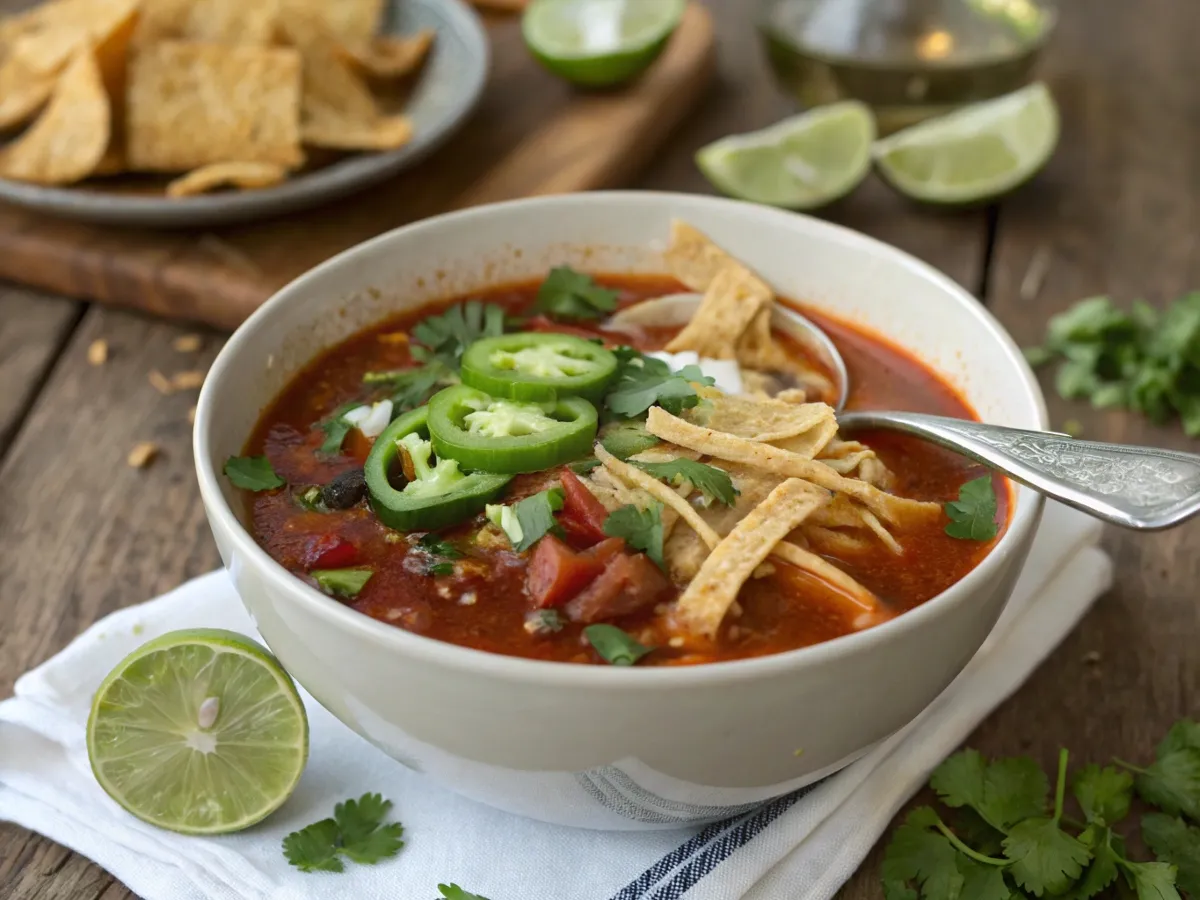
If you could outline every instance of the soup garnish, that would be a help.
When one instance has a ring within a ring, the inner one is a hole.
[[[673,277],[594,277],[559,266],[541,283],[505,286],[432,315],[384,323],[336,347],[301,373],[263,417],[242,458],[230,459],[225,471],[247,493],[256,538],[276,560],[320,589],[365,614],[416,633],[488,651],[548,660],[619,665],[677,665],[745,658],[801,647],[878,624],[933,597],[967,573],[985,554],[1007,518],[1007,493],[977,465],[905,435],[872,433],[851,441],[839,438],[830,374],[799,345],[769,327],[776,296],[764,281],[692,227],[677,222],[665,257]],[[882,339],[809,311],[834,338],[852,373],[849,408],[896,407],[971,417],[971,410],[929,370]],[[641,301],[685,290],[704,294],[696,313],[687,323],[660,321]]]

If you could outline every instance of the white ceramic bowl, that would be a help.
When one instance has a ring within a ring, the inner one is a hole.
[[[617,191],[531,199],[456,212],[401,228],[341,254],[281,290],[236,332],[217,359],[202,390],[195,425],[195,455],[201,492],[220,553],[263,637],[296,679],[327,709],[395,759],[466,796],[515,813],[561,824],[607,829],[665,828],[718,819],[808,784],[845,765],[912,719],[956,676],[992,629],[1025,559],[1043,506],[1037,494],[1019,489],[1009,529],[989,556],[962,581],[914,611],[868,631],[779,655],[704,666],[633,669],[548,663],[495,655],[425,638],[363,616],[306,585],[272,560],[246,530],[240,499],[220,473],[222,460],[238,452],[262,410],[314,354],[389,313],[511,279],[544,275],[550,265],[565,263],[597,272],[658,272],[672,217],[687,220],[763,275],[785,296],[797,298],[884,333],[943,373],[990,423],[1044,429],[1047,420],[1040,391],[1014,342],[971,296],[929,266],[860,234],[806,216],[710,197]]]

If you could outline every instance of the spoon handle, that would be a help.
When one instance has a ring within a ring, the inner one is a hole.
[[[838,415],[839,424],[845,429],[878,428],[914,434],[984,464],[1041,493],[1111,523],[1136,530],[1158,530],[1168,528],[1200,513],[1200,456],[1168,450],[1080,440],[1052,432],[1031,431],[925,414],[898,412],[855,412]]]

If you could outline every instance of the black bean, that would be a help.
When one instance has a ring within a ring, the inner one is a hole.
[[[331,509],[348,509],[364,499],[367,493],[367,489],[363,469],[354,469],[340,474],[322,488],[320,497],[327,507]]]

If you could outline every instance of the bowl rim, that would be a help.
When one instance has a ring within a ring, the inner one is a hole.
[[[201,496],[214,531],[220,529],[262,576],[324,621],[386,650],[403,654],[421,663],[513,683],[619,691],[629,688],[677,689],[766,678],[820,666],[828,660],[864,652],[913,630],[921,629],[991,581],[1039,523],[1045,497],[1029,490],[1030,502],[1018,503],[1000,541],[967,575],[921,605],[881,625],[805,647],[753,658],[695,665],[644,668],[580,665],[510,656],[458,645],[418,634],[376,620],[311,587],[273,559],[242,524],[225,499],[208,446],[215,395],[229,365],[256,332],[312,282],[337,269],[352,269],[357,258],[420,232],[455,226],[467,227],[482,218],[505,215],[517,208],[550,214],[581,203],[616,204],[634,215],[639,205],[669,210],[684,219],[689,209],[728,210],[775,220],[782,226],[803,219],[807,227],[889,263],[909,269],[964,307],[997,340],[1020,380],[1015,387],[1034,411],[1037,427],[1046,429],[1048,416],[1040,387],[1017,344],[982,303],[942,272],[902,250],[854,230],[810,216],[719,197],[655,191],[600,191],[510,200],[446,213],[399,227],[343,251],[284,286],[252,314],[230,337],[211,367],[200,394],[193,433],[193,450]]]

